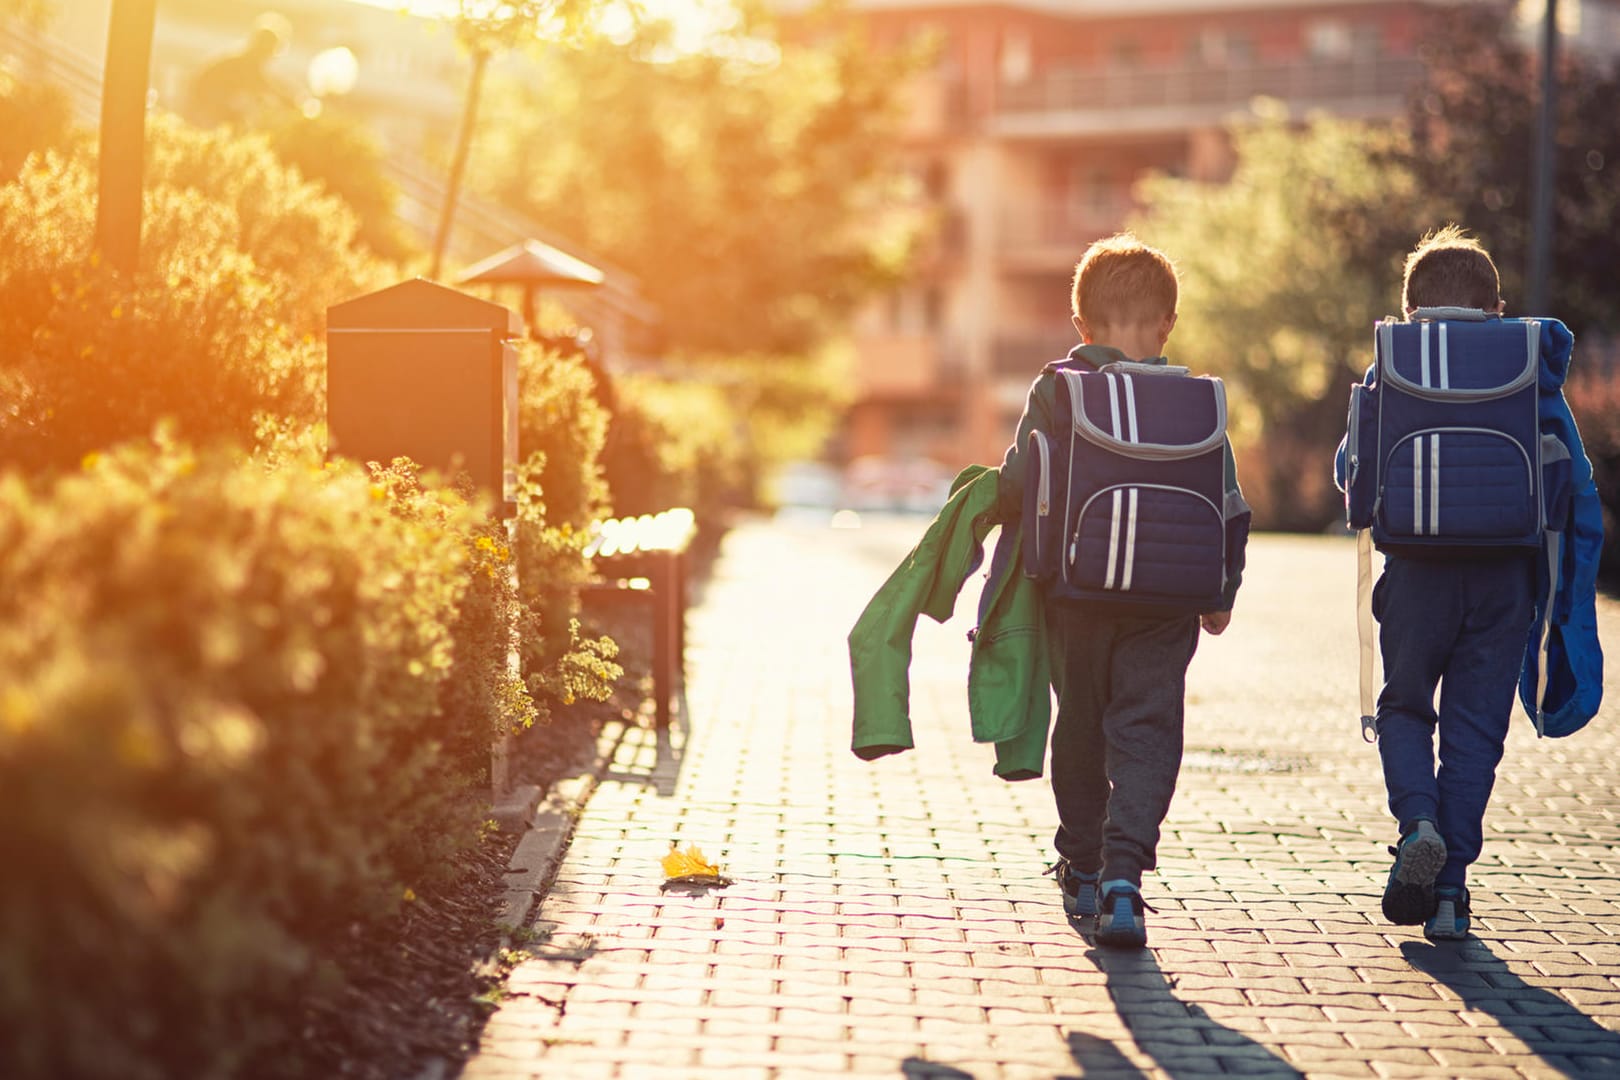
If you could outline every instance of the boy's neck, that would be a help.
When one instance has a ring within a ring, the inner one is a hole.
[[[1126,360],[1137,361],[1156,359],[1162,356],[1162,345],[1155,340],[1131,340],[1126,337],[1115,336],[1108,340],[1093,339],[1084,343],[1088,346],[1112,349],[1121,354]]]

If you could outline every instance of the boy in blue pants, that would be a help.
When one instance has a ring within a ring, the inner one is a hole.
[[[1471,914],[1466,872],[1481,852],[1483,818],[1503,752],[1528,637],[1536,617],[1537,563],[1535,552],[1505,553],[1497,550],[1468,559],[1452,550],[1430,554],[1413,549],[1389,554],[1373,592],[1373,612],[1379,623],[1384,682],[1376,703],[1376,729],[1389,806],[1401,833],[1381,903],[1384,916],[1397,925],[1421,925],[1430,940],[1455,940],[1467,937]],[[1501,314],[1498,271],[1486,249],[1453,225],[1427,236],[1406,259],[1402,303],[1409,319],[1419,308],[1469,309],[1477,319]],[[1337,468],[1339,487],[1345,488],[1343,449]],[[1435,735],[1439,735],[1439,764],[1436,768]]]

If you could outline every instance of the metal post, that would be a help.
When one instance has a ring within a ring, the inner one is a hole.
[[[458,198],[470,151],[474,128],[476,124],[482,85],[490,56],[488,50],[478,49],[473,52],[473,65],[442,207],[434,238],[429,279],[439,278],[447,250]]]
[[[126,275],[134,275],[139,264],[146,111],[156,0],[115,0],[111,10],[102,104],[96,238],[96,247],[108,264]]]
[[[1557,0],[1545,0],[1541,63],[1542,81],[1540,107],[1533,148],[1534,174],[1533,179],[1530,262],[1524,313],[1531,315],[1545,315],[1548,304],[1552,237],[1554,225],[1555,161],[1555,137],[1557,122]]]

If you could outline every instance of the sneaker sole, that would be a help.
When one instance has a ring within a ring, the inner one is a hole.
[[[1401,848],[1382,899],[1382,911],[1387,920],[1396,925],[1421,925],[1434,914],[1436,904],[1434,883],[1446,860],[1447,854],[1444,844],[1438,837],[1420,837]]]
[[[1106,930],[1099,930],[1097,934],[1097,942],[1102,945],[1117,948],[1140,948],[1145,947],[1147,939],[1145,927],[1132,927],[1116,930],[1111,928]]]
[[[1424,927],[1424,936],[1430,941],[1457,941],[1466,940],[1469,936],[1470,919],[1467,914],[1457,916],[1454,905],[1447,913],[1447,903],[1443,901],[1438,904],[1436,913]],[[1448,914],[1446,919],[1441,918],[1442,914]]]
[[[1136,917],[1126,902],[1124,906],[1127,914],[1123,925],[1116,905],[1115,914],[1098,927],[1096,939],[1100,945],[1118,948],[1141,948],[1145,946],[1147,938],[1144,918]]]

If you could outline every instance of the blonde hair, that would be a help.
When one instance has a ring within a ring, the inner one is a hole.
[[[1075,269],[1072,288],[1072,309],[1076,317],[1089,324],[1151,323],[1173,315],[1176,311],[1179,288],[1174,263],[1161,252],[1144,244],[1129,232],[1123,232],[1096,241],[1089,246]]]
[[[1409,311],[1422,307],[1456,306],[1495,311],[1500,303],[1500,280],[1494,261],[1481,243],[1456,224],[1449,224],[1426,234],[1405,260],[1401,304]]]

